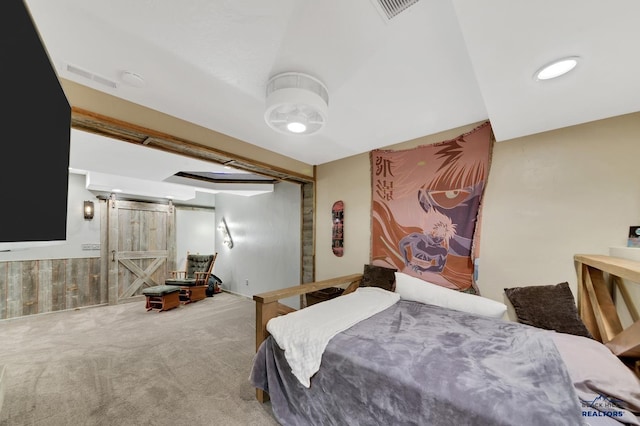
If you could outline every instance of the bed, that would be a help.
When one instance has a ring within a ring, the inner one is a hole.
[[[449,306],[435,293],[424,299],[397,296],[407,291],[362,288],[362,274],[347,276],[256,295],[256,352],[250,378],[260,402],[270,399],[274,416],[282,425],[376,425],[383,424],[406,425],[605,425],[640,424],[640,382],[630,369],[602,343],[594,338],[553,331],[503,319],[478,309],[479,301]],[[335,286],[347,288],[342,296],[293,312],[279,303],[281,299]]]

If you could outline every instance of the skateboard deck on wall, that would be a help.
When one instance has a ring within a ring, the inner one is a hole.
[[[343,257],[344,243],[343,227],[344,221],[344,204],[341,200],[335,202],[332,207],[332,250],[334,254],[338,257]]]

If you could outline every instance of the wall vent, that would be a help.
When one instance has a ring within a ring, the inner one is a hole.
[[[89,79],[95,82],[108,87],[115,89],[117,88],[117,83],[113,81],[103,77],[94,74],[88,71],[67,63],[65,68],[67,72]]]
[[[385,20],[390,20],[399,14],[418,2],[420,0],[372,0],[372,2],[376,7]]]

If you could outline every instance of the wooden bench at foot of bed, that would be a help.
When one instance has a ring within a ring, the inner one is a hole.
[[[279,300],[295,296],[301,296],[312,292],[329,288],[346,286],[343,295],[353,292],[357,289],[363,277],[362,273],[360,273],[309,283],[299,285],[258,294],[252,297],[256,304],[256,352],[264,340],[269,336],[266,326],[267,322],[273,318],[296,310],[280,303]],[[259,402],[265,402],[269,399],[268,394],[260,389],[256,389],[256,396]]]

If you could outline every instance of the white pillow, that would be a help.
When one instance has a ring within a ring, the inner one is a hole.
[[[502,318],[507,309],[506,305],[500,302],[480,296],[462,292],[437,285],[409,275],[401,272],[395,272],[396,282],[395,292],[399,293],[401,299],[435,305],[447,308],[481,315],[496,318]]]

